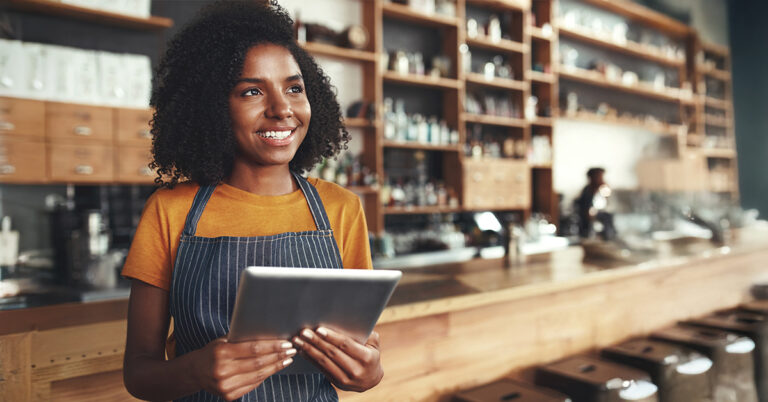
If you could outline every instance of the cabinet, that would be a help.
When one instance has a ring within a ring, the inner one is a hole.
[[[149,168],[151,145],[149,124],[152,114],[151,110],[113,108],[12,98],[0,98],[0,127],[6,127],[0,131],[0,183],[60,183],[93,184],[100,183],[153,184],[155,174]]]
[[[463,163],[463,193],[464,207],[469,210],[485,209],[496,210],[528,209],[531,204],[531,172],[527,164],[521,161],[510,161],[498,160],[494,161],[468,160]]]

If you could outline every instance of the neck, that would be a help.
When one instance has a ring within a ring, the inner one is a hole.
[[[229,185],[254,194],[274,196],[288,194],[298,189],[298,185],[295,181],[287,165],[275,166],[261,166],[257,167],[251,166],[246,167],[235,162],[231,175],[223,181]]]

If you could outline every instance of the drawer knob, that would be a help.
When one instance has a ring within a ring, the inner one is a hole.
[[[4,175],[8,175],[13,174],[17,171],[14,165],[0,165],[0,174]]]
[[[91,128],[87,126],[77,126],[74,128],[74,132],[76,135],[83,136],[89,136],[93,133],[92,132]]]
[[[151,176],[153,175],[153,171],[148,167],[146,166],[139,169],[139,171],[140,175],[147,176]]]
[[[93,167],[89,165],[77,165],[75,168],[75,173],[81,175],[91,175],[95,172],[94,171]]]
[[[149,129],[142,129],[138,131],[138,136],[143,139],[151,139],[152,137],[152,135]]]
[[[10,131],[15,129],[15,125],[13,123],[5,121],[0,121],[0,130],[6,131]]]

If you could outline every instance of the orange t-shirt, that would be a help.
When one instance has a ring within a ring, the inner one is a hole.
[[[317,230],[302,190],[297,190],[287,195],[273,196],[256,195],[226,184],[218,185],[206,205],[198,224],[196,236],[205,237],[233,236],[240,237],[268,236],[281,233]],[[123,276],[140,280],[165,290],[170,290],[171,276],[181,236],[186,219],[199,185],[190,183],[178,184],[174,189],[159,189],[147,201],[122,272]],[[344,268],[371,269],[372,265],[366,221],[360,199],[353,193],[335,184],[315,178],[308,178],[309,182],[316,187],[327,213],[341,256]]]

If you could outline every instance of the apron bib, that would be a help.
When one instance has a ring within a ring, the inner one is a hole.
[[[174,266],[170,294],[170,312],[174,320],[177,357],[203,347],[213,340],[227,335],[241,273],[248,266],[269,266],[319,268],[343,268],[339,251],[325,209],[317,191],[307,180],[296,173],[292,173],[307,201],[316,226],[317,231],[289,232],[269,236],[249,237],[237,237],[225,236],[213,238],[195,236],[198,222],[208,201],[215,190],[215,186],[201,186],[196,195],[185,222]],[[284,401],[288,402],[337,401],[339,397],[327,378],[321,374],[302,374],[280,375],[274,374],[255,389],[241,397],[238,401]],[[217,401],[222,399],[203,391],[178,399],[182,401]]]

